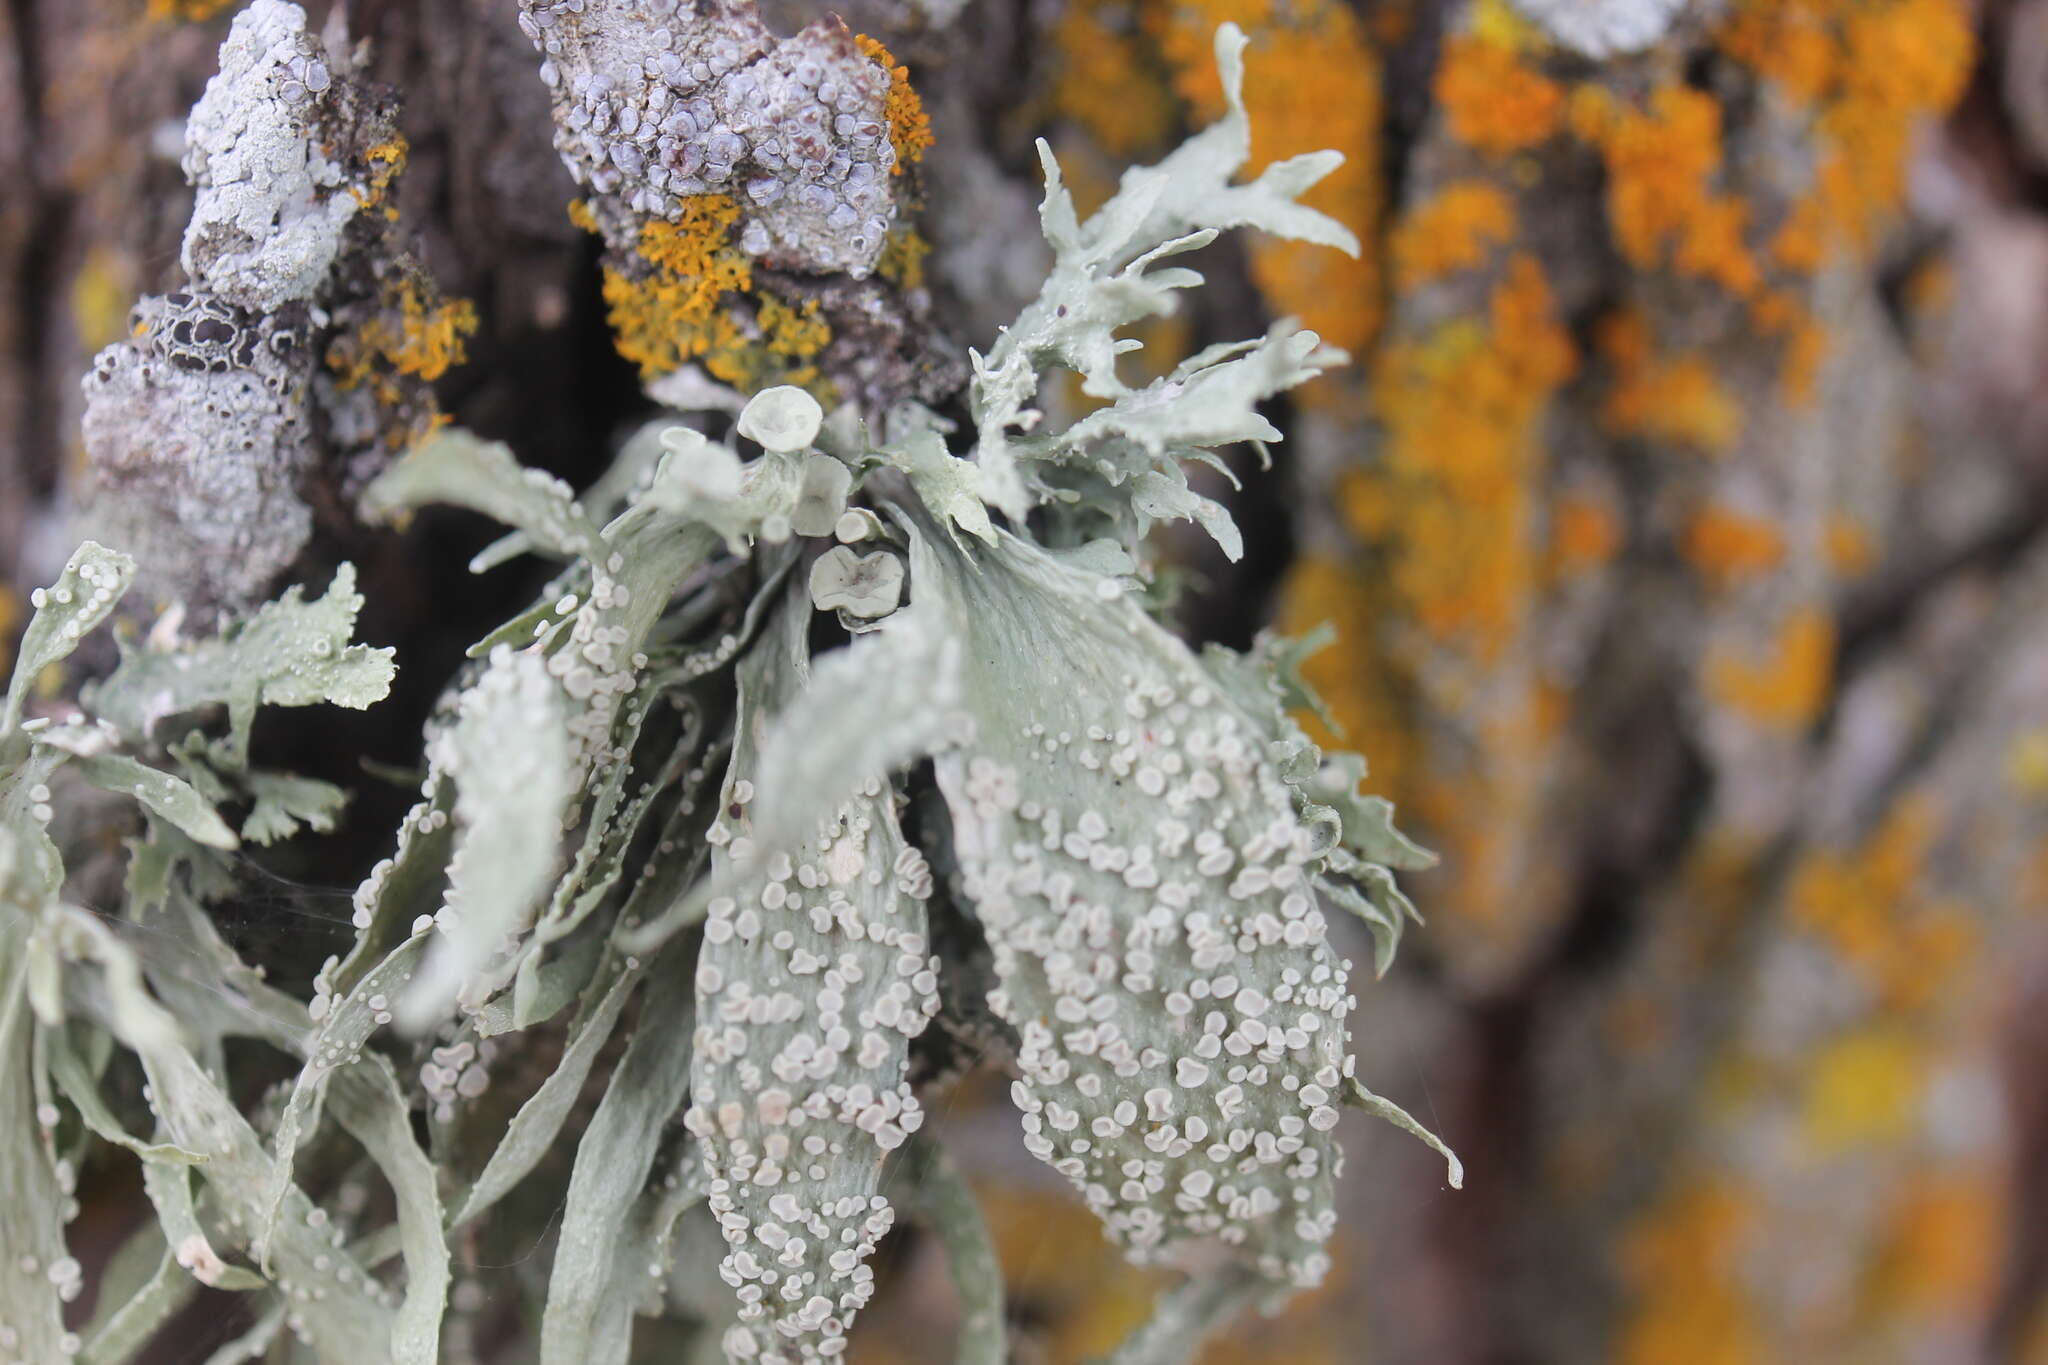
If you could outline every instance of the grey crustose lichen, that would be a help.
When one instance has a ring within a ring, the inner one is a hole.
[[[141,299],[130,317],[130,335],[100,351],[85,379],[84,441],[91,477],[86,515],[90,530],[135,552],[150,596],[181,599],[199,614],[254,606],[305,547],[314,527],[304,485],[319,471],[358,459],[379,424],[368,393],[343,391],[319,363],[331,338],[379,305],[380,277],[414,269],[386,213],[371,208],[388,194],[398,142],[394,102],[362,77],[359,54],[334,50],[308,30],[305,11],[286,0],[255,0],[238,14],[220,51],[220,67],[186,123],[183,168],[196,193],[180,256],[189,282],[178,292]]]
[[[687,196],[729,194],[746,212],[738,244],[749,254],[779,268],[865,277],[875,265],[896,212],[889,179],[895,163],[884,111],[889,74],[858,50],[842,21],[823,19],[789,38],[776,38],[746,0],[653,0],[521,0],[520,24],[542,54],[541,76],[555,96],[558,147],[574,176],[593,191],[592,210],[613,247],[629,251],[644,220],[680,217]]]
[[[353,945],[321,966],[308,999],[277,989],[218,932],[209,907],[236,896],[240,847],[333,827],[349,793],[256,763],[251,740],[262,707],[374,704],[392,681],[392,653],[349,643],[362,600],[347,566],[311,601],[297,586],[196,639],[167,617],[76,703],[38,714],[29,684],[110,615],[137,572],[129,556],[89,543],[37,603],[0,721],[0,1183],[0,1235],[20,1260],[0,1267],[0,1360],[129,1359],[205,1285],[255,1297],[254,1350],[290,1333],[316,1358],[428,1365],[479,1340],[494,1299],[455,1239],[552,1247],[520,1280],[542,1365],[627,1365],[642,1316],[674,1318],[707,1351],[762,1365],[842,1359],[876,1288],[876,1247],[905,1218],[933,1227],[964,1299],[958,1359],[996,1365],[1007,1358],[1002,1290],[988,1233],[927,1119],[933,1038],[980,1036],[1005,1051],[1025,1148],[1067,1180],[1130,1258],[1191,1269],[1116,1358],[1125,1365],[1182,1360],[1230,1315],[1315,1284],[1328,1273],[1341,1109],[1361,1106],[1448,1150],[1356,1077],[1348,1030],[1360,981],[1332,939],[1332,910],[1361,919],[1383,972],[1414,913],[1394,875],[1433,861],[1399,834],[1355,755],[1324,754],[1299,730],[1301,642],[1196,652],[1160,622],[1146,533],[1158,521],[1192,519],[1234,555],[1237,530],[1184,472],[1235,443],[1278,438],[1257,407],[1341,359],[1290,320],[1133,385],[1115,372],[1122,328],[1170,312],[1202,276],[1172,260],[1239,226],[1349,248],[1347,233],[1297,200],[1335,161],[1296,157],[1240,182],[1250,150],[1239,31],[1217,35],[1225,116],[1082,220],[1046,148],[1043,224],[1056,260],[1040,294],[975,363],[964,433],[915,403],[869,414],[775,387],[742,402],[729,432],[658,419],[629,437],[583,495],[466,431],[443,430],[380,473],[360,500],[369,521],[453,502],[513,528],[474,568],[532,553],[555,567],[532,605],[475,643],[423,736],[419,798],[353,900]],[[77,1336],[63,1315],[84,1274],[65,1249],[76,1136],[133,1150],[158,1217],[134,1250],[159,1270]],[[146,363],[197,384],[303,373],[303,348],[214,293],[149,304]],[[125,878],[134,939],[79,907],[65,863],[90,788],[138,807]],[[298,1076],[255,1106],[236,1105],[246,1040],[283,1055]],[[1073,373],[1102,406],[1065,424],[1031,405],[1056,373]],[[149,1088],[113,1106],[100,1059],[116,1044],[137,1056]],[[545,43],[611,8],[570,1],[526,14]]]

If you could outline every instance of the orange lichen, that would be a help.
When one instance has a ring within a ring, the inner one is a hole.
[[[426,278],[410,270],[393,276],[388,282],[378,310],[358,326],[333,338],[324,359],[341,390],[366,389],[389,419],[381,438],[387,449],[400,450],[444,423],[426,386],[466,360],[466,339],[477,331],[479,317],[469,299],[444,299]]]
[[[753,331],[759,336],[743,336],[729,346],[708,351],[703,358],[706,369],[715,377],[748,393],[777,383],[806,387],[822,397],[829,397],[829,388],[825,386],[813,361],[831,340],[832,331],[815,298],[795,307],[773,293],[759,293]]]
[[[1326,625],[1335,629],[1336,642],[1303,661],[1302,674],[1341,729],[1333,730],[1311,713],[1298,717],[1317,743],[1371,753],[1373,790],[1400,793],[1413,770],[1417,736],[1382,671],[1359,666],[1359,659],[1373,657],[1382,645],[1378,635],[1385,625],[1383,589],[1334,557],[1312,554],[1301,557],[1292,568],[1281,601],[1277,627],[1285,634],[1299,637]]]
[[[1949,108],[1960,95],[1974,55],[1966,7],[1957,0],[1739,0],[1718,32],[1719,46],[1778,87],[1796,103],[1817,108],[1821,153],[1813,211],[1829,237],[1867,249],[1877,228],[1902,198],[1904,169],[1912,129],[1921,119]]]
[[[1636,1300],[1614,1351],[1618,1365],[1746,1365],[1770,1358],[1740,1275],[1742,1255],[1758,1221],[1754,1195],[1726,1179],[1702,1177],[1686,1181],[1649,1210],[1626,1240],[1623,1256],[1624,1277]]]
[[[1772,240],[1770,250],[1773,261],[1784,268],[1803,274],[1815,273],[1825,263],[1828,247],[1828,236],[1825,204],[1818,196],[1809,195],[1797,200]]]
[[[1165,1278],[1160,1272],[1130,1266],[1102,1236],[1088,1208],[1065,1193],[985,1184],[975,1190],[976,1202],[987,1221],[1006,1284],[1019,1299],[1044,1305],[1054,1326],[1044,1344],[1049,1360],[1082,1361],[1106,1355],[1148,1316],[1151,1302]]]
[[[11,668],[14,635],[23,620],[22,600],[9,584],[0,580],[0,673]]]
[[[1809,406],[1815,400],[1821,367],[1827,355],[1829,344],[1825,330],[1804,304],[1784,292],[1766,292],[1752,303],[1751,316],[1762,335],[1780,339],[1784,347],[1784,361],[1781,373],[1781,391],[1786,402],[1793,407]]]
[[[720,305],[727,294],[752,287],[751,260],[731,243],[731,233],[741,214],[736,203],[728,196],[714,195],[686,199],[684,215],[678,222],[654,221],[643,226],[637,250],[644,272],[605,267],[602,290],[619,354],[638,366],[643,378],[655,378],[713,350],[728,351],[740,341],[738,327]]]
[[[1484,658],[1504,645],[1533,588],[1531,481],[1539,453],[1539,426],[1552,394],[1574,371],[1572,340],[1554,316],[1549,288],[1534,257],[1518,253],[1490,295],[1488,323],[1457,318],[1423,340],[1398,342],[1386,349],[1374,375],[1374,402],[1387,432],[1385,470],[1347,493],[1346,508],[1357,531],[1392,545],[1391,581],[1422,627],[1439,639],[1455,639]]]
[[[399,372],[432,382],[466,360],[465,339],[477,332],[478,320],[475,306],[467,299],[440,300],[430,306],[415,286],[408,285],[401,290],[399,317],[395,329],[382,317],[365,329],[365,336]]]
[[[570,201],[567,207],[567,214],[572,224],[584,232],[595,235],[600,232],[600,227],[588,199],[579,198]]]
[[[1565,495],[1552,505],[1549,562],[1552,577],[1566,577],[1597,568],[1609,562],[1618,550],[1621,542],[1621,526],[1615,511],[1607,500],[1587,495]]]
[[[1614,382],[1601,406],[1601,420],[1614,434],[1682,445],[1709,455],[1727,450],[1740,438],[1742,410],[1703,357],[1696,355],[1666,356],[1656,352],[1647,321],[1632,309],[1607,316],[1598,329],[1597,344],[1614,369]]]
[[[367,177],[362,188],[351,184],[348,191],[362,208],[374,207],[384,202],[393,184],[405,168],[409,157],[409,144],[403,136],[396,136],[392,140],[372,146],[363,153]],[[388,220],[396,221],[399,215],[395,206],[386,205],[383,212]]]
[[[1793,871],[1787,902],[1792,924],[1826,943],[1894,1014],[1919,1007],[1942,992],[1969,960],[1979,937],[1967,908],[1956,902],[1929,895],[1921,886],[1926,861],[1936,830],[1933,810],[1924,800],[1910,798],[1895,805],[1864,846],[1850,853],[1822,850],[1809,854]]]
[[[1574,125],[1600,147],[1608,172],[1607,205],[1610,226],[1626,259],[1643,269],[1669,266],[1683,273],[1714,281],[1743,297],[1760,286],[1761,274],[1744,240],[1747,210],[1741,202],[1716,192],[1711,185],[1721,166],[1721,107],[1710,94],[1689,87],[1663,84],[1653,91],[1647,108],[1635,108],[1607,100],[1574,105]]]
[[[1863,1296],[1873,1310],[1890,1315],[1899,1312],[1952,1312],[1980,1308],[1997,1280],[1997,1249],[2006,1237],[2004,1200],[1996,1182],[1984,1173],[1969,1170],[1917,1174],[1897,1195],[1880,1234],[1878,1258],[1869,1270]]]
[[[1434,80],[1434,93],[1455,138],[1483,152],[1498,156],[1525,150],[1545,142],[1562,128],[1566,104],[1564,88],[1523,63],[1509,47],[1473,33],[1449,38]]]
[[[880,42],[864,34],[857,34],[854,41],[861,52],[879,65],[890,75],[890,85],[885,100],[885,117],[896,158],[892,173],[900,175],[907,164],[919,161],[934,142],[929,117],[918,94],[911,85],[907,68],[899,64]]]
[[[1766,726],[1792,728],[1806,725],[1819,714],[1832,684],[1835,632],[1832,620],[1816,607],[1792,610],[1780,625],[1764,658],[1757,660],[1719,648],[1710,651],[1706,669],[1706,689],[1715,700]]]
[[[1058,61],[1051,97],[1060,113],[1078,122],[1105,154],[1126,163],[1157,150],[1168,141],[1176,120],[1174,95],[1160,66],[1140,36],[1138,21],[1130,8],[1091,0],[1074,0],[1065,7],[1050,36]]]
[[[1467,180],[1451,183],[1404,215],[1391,234],[1389,245],[1397,288],[1405,291],[1484,262],[1490,248],[1511,240],[1517,227],[1513,200],[1499,188],[1485,181]]]
[[[1681,548],[1687,560],[1711,588],[1722,592],[1749,578],[1769,572],[1783,560],[1784,544],[1782,535],[1773,523],[1720,504],[1710,504],[1693,515],[1686,528]]]
[[[190,22],[204,22],[233,4],[235,0],[148,0],[147,17],[157,20],[176,20]]]
[[[1823,553],[1831,569],[1843,577],[1856,577],[1868,571],[1876,562],[1876,552],[1870,532],[1861,524],[1843,515],[1836,514],[1828,517],[1823,527],[1822,540]]]

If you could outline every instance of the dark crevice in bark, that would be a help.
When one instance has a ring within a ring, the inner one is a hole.
[[[2026,476],[2010,510],[1970,540],[1937,548],[1851,595],[1840,614],[1835,676],[1850,677],[1905,630],[1915,611],[1937,590],[1967,574],[2001,575],[2048,535],[2048,476]]]
[[[57,271],[73,212],[70,197],[51,191],[40,152],[45,143],[43,92],[46,76],[40,20],[35,0],[9,0],[16,99],[20,116],[18,162],[10,192],[28,201],[19,214],[23,235],[13,267],[10,363],[19,384],[19,404],[10,434],[15,448],[5,486],[0,486],[0,542],[19,552],[32,508],[47,499],[54,487],[64,408],[50,396],[65,391],[49,342],[58,303]]]

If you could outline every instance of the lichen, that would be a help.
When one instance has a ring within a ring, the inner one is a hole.
[[[1492,156],[1504,156],[1537,148],[1564,128],[1567,97],[1564,88],[1528,65],[1509,46],[1477,33],[1461,33],[1448,38],[1434,79],[1433,92],[1454,138]]]
[[[1540,456],[1541,424],[1551,398],[1576,369],[1576,348],[1554,314],[1550,291],[1535,257],[1517,253],[1489,294],[1486,319],[1455,319],[1420,341],[1397,341],[1385,347],[1374,375],[1376,406],[1387,431],[1383,470],[1359,474],[1343,495],[1348,521],[1365,540],[1388,546],[1390,581],[1408,616],[1431,635],[1485,660],[1506,644],[1534,584],[1532,473]]]
[[[1960,95],[1975,51],[1965,7],[1953,0],[1740,0],[1715,34],[1721,47],[1795,101],[1812,109],[1821,154],[1807,215],[1818,221],[1803,226],[1809,238],[1825,233],[1832,245],[1868,251],[1882,223],[1901,201],[1909,136],[1919,120],[1949,108]],[[1796,243],[1793,255],[1812,257]]]
[[[1180,97],[1204,120],[1220,115],[1224,103],[1207,53],[1208,37],[1222,21],[1242,24],[1252,41],[1246,62],[1254,77],[1248,96],[1254,139],[1250,165],[1256,168],[1326,147],[1341,153],[1344,160],[1303,196],[1303,202],[1335,219],[1362,241],[1372,242],[1379,232],[1383,201],[1381,155],[1381,59],[1363,23],[1351,7],[1329,0],[1275,5],[1264,0],[1180,0],[1148,9],[1147,19]],[[1296,317],[1334,346],[1356,353],[1371,345],[1384,315],[1381,255],[1376,249],[1343,256],[1309,244],[1262,237],[1251,246],[1252,277],[1276,315]],[[1304,395],[1320,403],[1334,401],[1327,385]]]
[[[1697,354],[1665,355],[1656,352],[1647,322],[1637,313],[1621,311],[1604,319],[1597,336],[1601,353],[1615,373],[1599,411],[1604,425],[1618,436],[1652,440],[1710,455],[1728,451],[1738,442],[1742,429],[1742,411],[1734,395],[1721,382],[1707,358]]]
[[[738,346],[738,328],[724,307],[726,295],[747,290],[753,284],[752,260],[732,243],[732,231],[740,216],[739,206],[727,195],[693,197],[676,221],[659,220],[647,223],[640,230],[635,274],[625,267],[605,266],[602,291],[617,350],[648,379],[675,370],[687,361],[714,352],[729,353]]]
[[[147,17],[156,20],[169,20],[198,23],[208,20],[233,4],[236,0],[148,0]]]
[[[891,186],[898,163],[892,134],[921,155],[927,134],[916,97],[858,44],[838,20],[821,21],[786,39],[773,36],[747,0],[699,8],[668,0],[649,6],[623,0],[521,0],[520,25],[543,58],[539,73],[554,95],[557,149],[576,180],[590,188],[590,209],[615,255],[639,248],[650,223],[684,224],[708,197],[733,204],[732,238],[747,256],[783,268],[866,277],[897,214]]]
[[[1773,522],[1726,505],[1710,504],[1695,512],[1686,524],[1682,546],[1686,559],[1711,589],[1723,592],[1777,568],[1785,556],[1784,535]]]
[[[1615,1350],[1621,1365],[1732,1365],[1767,1358],[1769,1353],[1741,1274],[1742,1256],[1759,1223],[1752,1193],[1724,1179],[1703,1176],[1678,1182],[1635,1227],[1626,1252],[1625,1276],[1637,1299]]]
[[[1497,186],[1481,180],[1452,182],[1404,214],[1389,237],[1389,251],[1394,267],[1394,284],[1404,293],[1453,273],[1482,265],[1493,248],[1511,242],[1518,227],[1513,200]]]
[[[1779,729],[1797,729],[1813,721],[1826,703],[1833,678],[1835,630],[1831,617],[1817,607],[1801,607],[1787,613],[1761,648],[1752,653],[1731,644],[1716,646],[1705,662],[1705,686],[1712,698],[1762,726]]]
[[[856,34],[854,40],[858,49],[888,72],[889,83],[884,109],[895,159],[891,174],[901,175],[907,165],[919,162],[934,143],[929,117],[918,94],[912,87],[907,68],[897,62],[880,42],[864,34]]]

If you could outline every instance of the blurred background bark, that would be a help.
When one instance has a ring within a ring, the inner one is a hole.
[[[1349,159],[1311,198],[1367,244],[1357,260],[1278,243],[1209,252],[1210,297],[1144,337],[1167,357],[1296,314],[1354,357],[1283,414],[1277,473],[1234,496],[1249,552],[1237,566],[1176,538],[1192,634],[1242,641],[1263,622],[1340,632],[1310,670],[1342,730],[1444,865],[1411,885],[1430,922],[1386,982],[1360,990],[1360,1074],[1443,1132],[1467,1160],[1468,1190],[1452,1196],[1425,1150],[1360,1126],[1332,1283],[1275,1322],[1244,1326],[1206,1360],[1323,1362],[2048,1361],[2048,459],[2048,4],[2041,0],[1528,0],[855,0],[845,17],[907,62],[938,139],[921,170],[923,285],[953,340],[982,346],[1037,283],[1035,134],[1049,136],[1084,199],[1219,110],[1208,37],[1224,19],[1247,28],[1257,161],[1333,145]],[[203,87],[234,5],[223,0],[8,0],[0,6],[0,642],[69,548],[82,373],[140,293],[172,289],[189,197],[177,167],[179,120]],[[576,190],[552,152],[546,94],[509,0],[353,0],[346,18],[403,97],[410,161],[399,203],[443,289],[478,306],[468,362],[440,384],[447,413],[575,481],[595,474],[606,439],[649,409],[606,331],[596,248],[564,212]],[[1141,1316],[1153,1279],[1124,1269],[974,1081],[935,1107],[998,1220],[1028,1361],[1078,1361]],[[370,564],[371,638],[400,644],[414,691],[360,729],[290,741],[401,761],[448,664],[526,585],[460,573],[481,530],[458,518],[345,546]],[[930,1250],[907,1242],[855,1348],[863,1362],[941,1359],[946,1295]],[[369,811],[370,828],[301,875],[344,886],[383,848]],[[1647,46],[1588,54],[1586,32],[1628,21]],[[763,6],[783,32],[817,16],[807,0]]]

